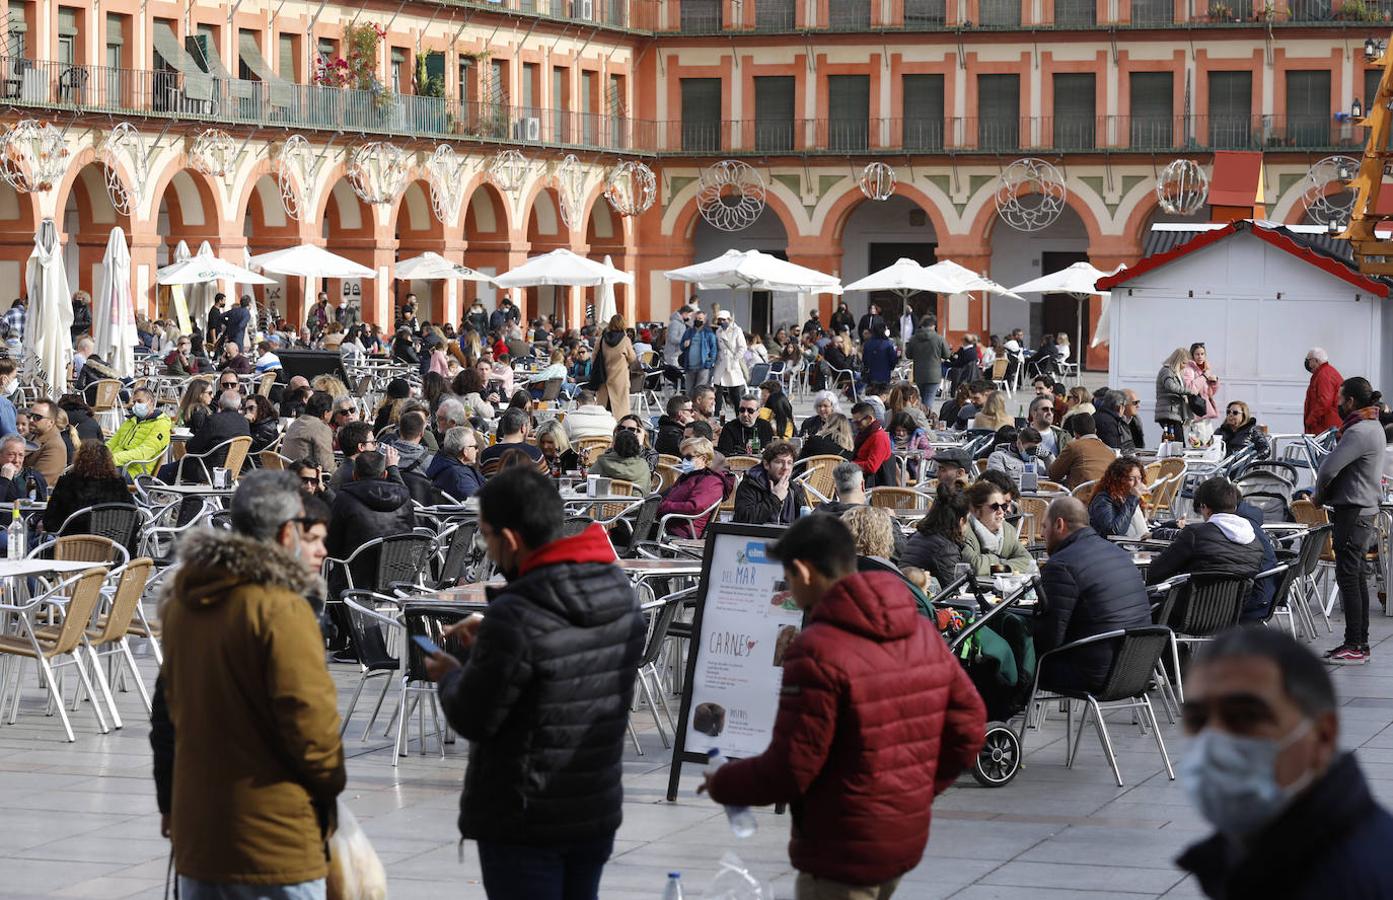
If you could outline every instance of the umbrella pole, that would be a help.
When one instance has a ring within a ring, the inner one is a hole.
[[[1083,337],[1085,330],[1085,303],[1087,298],[1081,295],[1078,299],[1079,308],[1078,329],[1078,345],[1076,350],[1077,374],[1078,383],[1082,383],[1086,351],[1083,342]]]

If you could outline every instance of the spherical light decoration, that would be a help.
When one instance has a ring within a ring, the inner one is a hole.
[[[129,215],[133,206],[137,206],[144,195],[144,189],[148,174],[148,154],[143,137],[130,122],[120,122],[106,136],[98,149],[98,160],[103,165],[105,186],[113,208],[122,215]],[[129,188],[119,175],[119,166],[123,160],[132,182]]]
[[[559,199],[560,217],[569,230],[575,230],[581,223],[586,172],[578,157],[573,154],[567,154],[556,168],[554,180]]]
[[[435,150],[425,165],[428,176],[433,213],[442,224],[451,224],[456,218],[460,210],[466,185],[463,173],[464,161],[459,158],[451,146],[440,144]]]
[[[188,153],[190,165],[198,171],[211,177],[224,178],[231,174],[235,167],[237,152],[236,147],[230,135],[225,131],[210,128],[203,131],[195,136]]]
[[[656,177],[651,168],[638,161],[623,161],[610,171],[603,194],[614,210],[621,216],[638,216],[649,210],[655,204],[657,193]]]
[[[1337,155],[1321,159],[1309,168],[1303,179],[1303,203],[1310,219],[1317,224],[1328,226],[1332,223],[1343,225],[1349,222],[1357,200],[1356,195],[1350,184],[1358,174],[1360,166],[1359,161],[1350,157]]]
[[[368,142],[357,146],[351,154],[347,168],[347,175],[351,189],[362,201],[369,204],[390,204],[404,191],[411,172],[411,166],[407,155],[401,148],[389,142]]]
[[[283,208],[290,219],[299,221],[306,202],[309,185],[317,168],[314,153],[307,139],[297,134],[287,138],[276,153],[273,163]]]
[[[1022,158],[1014,162],[1002,172],[995,199],[998,216],[1012,228],[1025,232],[1041,231],[1057,220],[1064,209],[1067,192],[1063,177],[1055,166],[1039,158]]]
[[[1163,211],[1171,215],[1190,216],[1198,212],[1207,201],[1209,185],[1208,179],[1198,162],[1187,159],[1177,159],[1168,164],[1159,174],[1155,190],[1158,202]]]
[[[897,182],[896,170],[891,166],[882,162],[872,162],[865,167],[858,181],[861,192],[869,199],[877,201],[885,201],[894,194]]]
[[[735,160],[724,160],[702,170],[697,198],[698,212],[707,223],[718,230],[730,232],[741,230],[753,224],[764,211],[768,191],[761,176],[749,164]]]
[[[0,136],[0,176],[17,191],[22,193],[45,192],[53,188],[61,179],[66,169],[69,152],[61,132],[50,123],[36,120],[21,120]]]
[[[490,161],[487,169],[490,180],[504,193],[515,196],[520,192],[532,167],[526,158],[519,150],[509,149],[498,152]]]

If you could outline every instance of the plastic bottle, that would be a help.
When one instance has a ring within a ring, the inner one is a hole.
[[[12,559],[23,559],[27,552],[27,532],[21,516],[20,505],[17,500],[13,506],[12,521],[7,529],[7,558]]]
[[[681,880],[680,872],[670,872],[668,875],[667,885],[663,895],[663,900],[683,900],[684,895]]]
[[[728,805],[724,807],[733,833],[739,838],[748,838],[756,832],[757,826],[757,820],[749,807]],[[708,775],[713,773],[728,761],[722,756],[717,748],[711,748],[708,752],[708,763],[704,770]]]

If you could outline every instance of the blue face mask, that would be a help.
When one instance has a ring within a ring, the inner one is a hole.
[[[676,469],[681,473],[685,473],[693,471],[694,467],[693,461],[690,459],[683,459],[676,465]]]
[[[137,418],[142,419],[148,416],[150,412],[150,408],[148,404],[144,403],[137,403],[132,406],[132,412]]]
[[[1276,760],[1280,753],[1311,730],[1311,720],[1304,721],[1281,739],[1242,737],[1207,728],[1190,739],[1189,746],[1176,768],[1191,800],[1205,818],[1221,832],[1238,837],[1252,835],[1277,817],[1293,798],[1313,780],[1314,774],[1309,772],[1292,785],[1284,787],[1276,782]]]

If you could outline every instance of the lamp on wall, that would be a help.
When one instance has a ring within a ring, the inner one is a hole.
[[[1369,36],[1364,43],[1364,54],[1366,61],[1372,63],[1380,56],[1385,47],[1384,42]]]
[[[1353,119],[1362,119],[1364,114],[1364,109],[1360,98],[1355,97],[1351,104],[1350,114]]]

